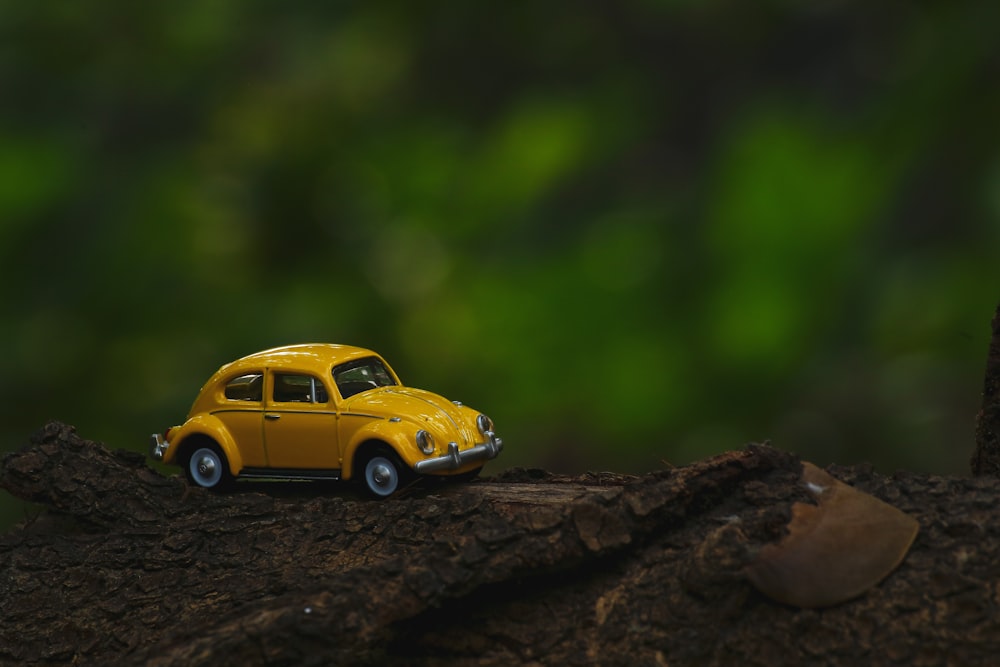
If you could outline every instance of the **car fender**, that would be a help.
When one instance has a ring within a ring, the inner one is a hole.
[[[416,428],[403,422],[392,422],[388,420],[381,420],[372,422],[357,430],[351,437],[347,445],[343,450],[343,456],[341,476],[344,480],[353,478],[355,457],[358,450],[367,442],[374,440],[384,443],[394,450],[403,462],[411,468],[422,458],[416,448],[415,437]]]
[[[243,461],[238,447],[221,420],[210,414],[202,413],[190,419],[177,429],[177,433],[171,433],[170,446],[165,454],[163,462],[168,463],[175,462],[176,456],[188,438],[197,435],[207,436],[215,441],[222,450],[228,462],[231,474],[236,477],[243,467]]]

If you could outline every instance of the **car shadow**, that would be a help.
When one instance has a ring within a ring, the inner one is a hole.
[[[324,497],[339,497],[347,500],[380,502],[386,500],[372,497],[354,482],[334,480],[256,480],[238,480],[224,492],[228,494],[258,493],[284,499]],[[445,489],[470,483],[445,478],[429,477],[420,477],[400,488],[390,499],[398,499],[427,496]]]

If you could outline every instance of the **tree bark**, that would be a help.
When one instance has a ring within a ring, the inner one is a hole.
[[[1000,476],[1000,305],[999,305],[992,321],[992,334],[985,368],[982,407],[978,415],[975,435],[976,445],[971,461],[973,475],[983,475]]]
[[[950,478],[902,473],[887,478],[863,467],[827,469],[836,477],[901,509],[919,521],[920,533],[897,570],[858,597],[829,608],[805,609],[777,603],[749,584],[747,572],[762,548],[784,539],[794,503],[812,502],[796,456],[758,444],[695,464],[639,476],[592,474],[570,478],[519,468],[467,484],[421,483],[384,502],[363,500],[344,486],[314,483],[240,483],[232,493],[212,494],[152,471],[138,453],[118,452],[79,437],[70,426],[51,422],[0,465],[0,485],[18,497],[45,504],[48,509],[0,538],[0,658],[5,664],[236,665],[414,664],[419,665],[599,664],[614,665],[792,664],[991,665],[1000,651],[1000,530],[995,519],[1000,480]]]

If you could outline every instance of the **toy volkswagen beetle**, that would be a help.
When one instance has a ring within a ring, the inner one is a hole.
[[[486,462],[502,451],[502,440],[495,435],[492,420],[479,412],[430,392],[403,386],[389,365],[377,353],[358,347],[330,344],[309,344],[280,347],[246,356],[220,368],[203,386],[184,424],[151,436],[150,455],[156,460],[180,465],[191,483],[208,489],[223,486],[237,478],[300,479],[358,479],[375,497],[387,497],[397,490],[405,477],[415,474],[475,476]]]

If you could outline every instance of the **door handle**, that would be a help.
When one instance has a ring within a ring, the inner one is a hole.
[[[280,419],[281,415],[280,414],[270,413],[265,413],[264,415],[265,419],[270,420],[276,420]]]

